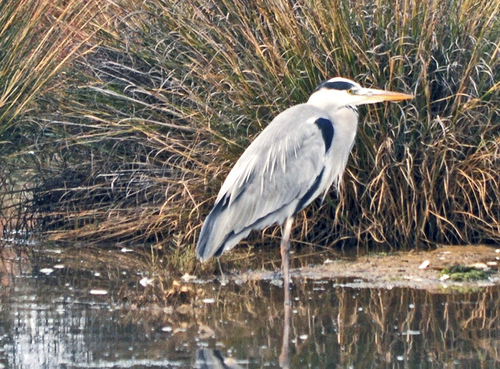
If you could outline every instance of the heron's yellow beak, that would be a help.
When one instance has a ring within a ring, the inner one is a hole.
[[[398,101],[412,99],[415,97],[412,95],[403,93],[377,89],[361,88],[361,89],[353,91],[355,95],[360,96],[360,104],[367,104],[380,102],[387,101]]]

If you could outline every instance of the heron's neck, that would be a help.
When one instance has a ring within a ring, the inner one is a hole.
[[[334,135],[331,147],[335,147],[335,150],[331,150],[329,157],[329,172],[327,173],[328,187],[333,183],[338,190],[342,182],[342,178],[349,156],[351,150],[353,146],[357,131],[358,123],[358,114],[356,109],[351,107],[340,107],[329,113],[334,129]]]

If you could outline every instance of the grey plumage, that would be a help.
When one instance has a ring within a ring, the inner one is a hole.
[[[287,218],[291,218],[321,194],[325,195],[331,186],[339,186],[356,133],[358,122],[358,115],[356,105],[387,100],[402,100],[411,96],[379,90],[364,89],[355,82],[338,77],[327,81],[319,86],[306,103],[294,106],[284,111],[275,118],[248,147],[231,170],[221,188],[213,209],[207,217],[201,230],[196,250],[197,258],[204,261],[231,249],[253,229],[258,230],[274,224],[283,224]]]

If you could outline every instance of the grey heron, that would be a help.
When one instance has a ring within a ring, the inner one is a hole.
[[[206,218],[201,230],[196,249],[197,258],[202,262],[233,248],[242,239],[248,236],[251,230],[259,230],[274,224],[283,225],[281,245],[282,268],[285,296],[285,305],[289,305],[289,240],[294,216],[323,193],[323,199],[332,184],[338,189],[354,142],[358,124],[357,105],[410,99],[414,97],[408,94],[361,87],[358,83],[345,78],[335,77],[320,84],[311,95],[307,102],[290,107],[275,117],[272,121],[245,150],[228,175],[219,192],[213,209]]]

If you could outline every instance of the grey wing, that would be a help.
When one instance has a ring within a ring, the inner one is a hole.
[[[218,255],[232,248],[253,229],[261,229],[273,224],[280,224],[316,198],[323,189],[320,188],[326,157],[333,135],[333,126],[330,121],[323,117],[320,111],[303,104],[289,109],[278,116],[255,140],[242,155],[229,174],[220,191],[214,208],[205,221],[201,231],[197,247],[197,257],[201,260],[206,260],[214,255]]]

